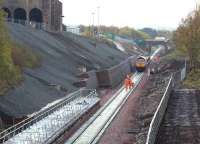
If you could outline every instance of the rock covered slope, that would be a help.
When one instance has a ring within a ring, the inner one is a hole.
[[[24,70],[24,80],[22,84],[16,87],[11,90],[4,96],[0,97],[0,111],[9,116],[16,117],[21,117],[30,114],[39,110],[43,107],[52,102],[58,99],[64,97],[68,93],[78,89],[72,85],[77,79],[76,75],[79,74],[78,68],[83,66],[87,68],[87,70],[96,70],[110,67],[115,65],[119,63],[128,57],[128,55],[122,52],[103,43],[99,43],[96,48],[92,41],[86,38],[78,36],[74,36],[67,33],[57,34],[48,33],[41,30],[37,30],[28,28],[21,25],[15,24],[8,24],[8,28],[9,28],[12,39],[29,47],[37,54],[41,57],[41,67],[33,70],[29,69]],[[58,88],[61,87],[61,90]]]

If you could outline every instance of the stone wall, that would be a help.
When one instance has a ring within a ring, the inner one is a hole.
[[[62,29],[62,3],[58,0],[5,0],[5,1],[1,7],[0,5],[0,9],[1,8],[8,13],[8,17],[11,19],[17,19],[24,20],[29,22],[31,21],[32,22],[43,23],[43,24],[46,28],[46,30],[51,31],[61,31]]]

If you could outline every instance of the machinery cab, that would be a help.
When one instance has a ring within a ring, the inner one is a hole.
[[[135,66],[137,71],[139,72],[143,72],[145,69],[148,62],[148,58],[144,56],[139,56],[136,61]]]

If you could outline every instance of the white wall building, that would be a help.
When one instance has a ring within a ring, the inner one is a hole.
[[[66,26],[66,31],[69,32],[73,33],[74,34],[80,35],[80,27],[76,26],[68,26],[70,25]]]

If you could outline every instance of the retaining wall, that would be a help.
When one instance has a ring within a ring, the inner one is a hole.
[[[96,74],[97,79],[98,87],[102,88],[103,87],[113,87],[111,88],[115,87],[121,83],[122,83],[127,74],[130,74],[131,72],[135,72],[135,70],[134,65],[133,67],[136,58],[134,57],[130,57],[130,58],[124,61],[118,65],[115,66],[109,69],[101,70],[103,71],[97,71]]]

